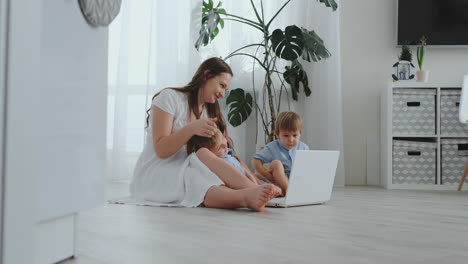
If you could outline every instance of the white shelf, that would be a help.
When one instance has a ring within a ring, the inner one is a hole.
[[[411,81],[398,81],[396,82],[390,81],[387,87],[383,92],[381,98],[381,182],[383,186],[388,189],[403,189],[426,190],[456,190],[459,184],[440,184],[441,180],[441,139],[452,138],[459,139],[464,138],[468,139],[468,136],[459,136],[441,135],[440,130],[441,119],[440,110],[440,98],[441,90],[457,88],[460,89],[462,83],[452,84],[445,84],[432,82],[426,83]],[[436,90],[436,111],[435,115],[436,119],[436,135],[397,134],[393,134],[393,122],[392,118],[393,110],[393,88],[431,88]],[[392,180],[392,156],[393,138],[410,138],[433,139],[432,142],[437,143],[436,156],[436,178],[437,184],[394,184]]]
[[[400,81],[392,82],[391,81],[390,86],[394,88],[459,88],[461,87],[461,83],[450,83],[430,82],[425,83],[423,82],[419,82],[412,80],[408,80],[410,81]]]
[[[393,134],[392,137],[405,138],[436,138],[439,136],[437,135],[409,135]]]

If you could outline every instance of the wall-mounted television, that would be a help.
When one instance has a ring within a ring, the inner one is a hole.
[[[468,46],[468,0],[398,0],[397,21],[397,45],[408,44],[413,45],[418,44],[422,36],[427,37],[427,45],[442,46],[458,45],[461,46]]]

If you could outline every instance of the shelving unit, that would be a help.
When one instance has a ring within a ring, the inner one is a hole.
[[[388,189],[415,189],[438,190],[456,190],[458,184],[442,182],[442,147],[441,142],[446,142],[444,139],[468,140],[468,125],[462,134],[454,135],[441,134],[441,123],[445,120],[441,120],[441,93],[461,91],[461,84],[453,84],[421,83],[413,81],[399,81],[397,82],[389,82],[388,86],[383,92],[381,98],[381,182],[383,186]],[[435,90],[435,134],[417,133],[395,133],[393,120],[394,116],[394,92],[399,91],[406,91],[405,89],[428,91],[427,89]],[[393,162],[393,144],[394,140],[403,140],[435,143],[436,148],[435,155],[435,175],[433,184],[395,183],[394,179]],[[466,158],[468,161],[468,152]],[[459,174],[462,175],[462,169]]]

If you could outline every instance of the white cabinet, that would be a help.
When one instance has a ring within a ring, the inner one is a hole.
[[[107,27],[94,28],[88,25],[82,16],[78,1],[0,1],[0,56],[0,79],[2,128],[3,178],[3,250],[0,263],[54,263],[74,254],[75,216],[77,212],[104,204],[104,190],[107,84]]]
[[[458,122],[458,112],[461,84],[449,84],[421,83],[413,81],[390,82],[388,86],[383,92],[381,98],[381,182],[384,187],[390,189],[410,189],[455,190],[464,168],[465,163],[468,159],[468,126]]]

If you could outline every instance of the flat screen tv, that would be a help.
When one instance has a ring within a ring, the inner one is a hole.
[[[468,0],[398,0],[397,29],[397,45],[407,44],[414,45],[418,44],[422,36],[425,36],[427,40],[427,45],[440,46],[449,46],[451,45],[468,46]]]

